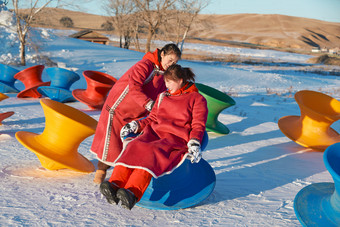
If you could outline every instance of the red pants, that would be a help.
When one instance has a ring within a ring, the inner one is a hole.
[[[150,182],[152,178],[152,175],[146,171],[141,169],[135,169],[129,168],[119,165],[114,167],[111,177],[110,176],[109,182],[113,182],[114,183],[120,188],[124,188],[129,190],[134,193],[138,200],[139,201],[142,197]]]

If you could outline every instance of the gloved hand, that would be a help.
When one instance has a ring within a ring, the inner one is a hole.
[[[188,148],[189,156],[192,163],[198,163],[200,160],[202,156],[201,146],[199,141],[195,139],[191,139],[187,144]]]
[[[133,122],[128,123],[124,126],[122,128],[120,132],[120,137],[121,135],[122,140],[129,134],[133,132],[133,133],[137,133],[137,132],[139,128],[139,126],[137,122],[135,121],[131,121]]]

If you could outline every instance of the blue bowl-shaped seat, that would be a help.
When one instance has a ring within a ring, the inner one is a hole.
[[[294,203],[294,208],[296,216],[300,222],[304,226],[340,226],[340,143],[337,143],[330,146],[325,150],[324,155],[324,162],[327,169],[331,175],[335,183],[329,182],[315,183],[307,186],[298,192],[295,198]]]
[[[153,178],[150,183],[142,198],[136,205],[145,208],[161,210],[173,210],[191,207],[200,203],[204,200],[211,194],[215,187],[216,181],[216,176],[214,171],[208,162],[203,159],[201,159],[199,163],[192,163],[187,158],[181,165],[170,174],[157,178]],[[204,150],[208,143],[208,134],[205,132],[202,142],[201,149]]]
[[[215,187],[216,181],[215,173],[209,163],[202,158],[199,163],[191,163],[190,160],[186,159],[181,166],[174,170],[171,174],[162,176],[157,179],[153,178],[150,183],[141,200],[135,205],[142,207],[160,210],[173,210],[186,208],[194,206],[202,202],[211,194]]]
[[[62,103],[76,101],[76,100],[73,96],[71,91],[69,90],[71,85],[76,81],[80,79],[80,76],[76,73],[72,71],[66,69],[54,67],[46,69],[46,71],[49,76],[51,80],[51,82],[50,86],[42,86],[37,89],[39,93],[55,101],[62,102]]]
[[[20,91],[14,87],[15,80],[14,75],[20,71],[7,65],[1,64],[0,62],[0,92],[3,93],[17,93]]]

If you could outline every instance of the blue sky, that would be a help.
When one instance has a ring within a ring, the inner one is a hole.
[[[210,4],[201,12],[204,14],[229,14],[248,13],[271,14],[281,14],[285,15],[303,17],[334,22],[340,22],[340,0],[211,0]],[[89,13],[99,14],[103,14],[103,3],[107,2],[104,0],[87,0],[81,2],[82,11],[85,11]],[[9,8],[11,8],[11,1],[9,1]]]
[[[292,16],[304,17],[328,21],[335,22],[340,22],[340,0],[211,0],[210,4],[201,13],[208,14],[225,14],[248,13],[271,14],[280,14]],[[94,0],[85,7],[99,15],[102,10],[102,3],[98,3],[106,1],[98,1]]]
[[[340,22],[340,0],[212,0],[209,6],[203,10],[203,13],[210,14],[224,14],[247,13],[272,14],[280,14],[292,16],[304,17],[335,22]]]

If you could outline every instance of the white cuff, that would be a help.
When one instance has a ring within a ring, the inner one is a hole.
[[[145,107],[150,113],[153,107],[154,103],[154,102],[155,101],[151,100],[145,105]]]

